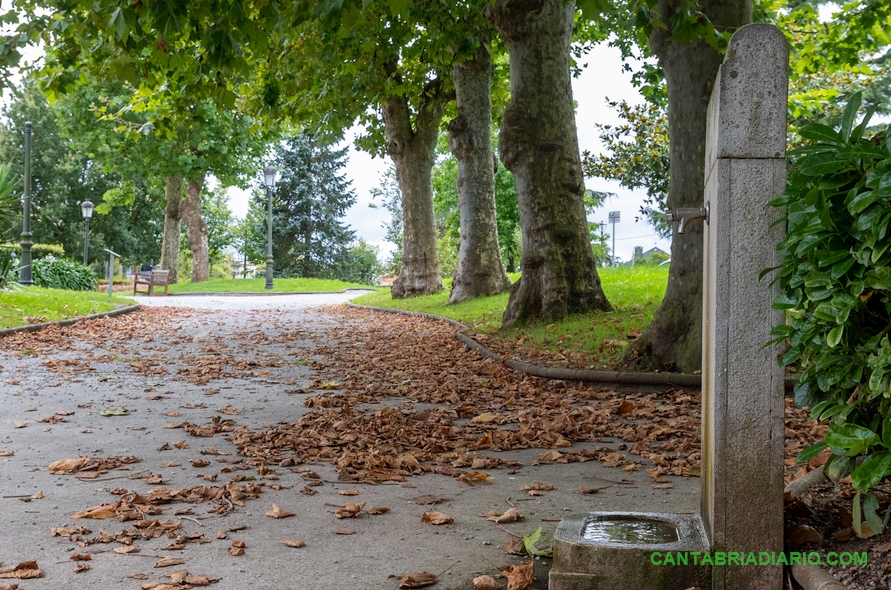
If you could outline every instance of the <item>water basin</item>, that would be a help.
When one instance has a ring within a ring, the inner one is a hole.
[[[630,516],[595,517],[587,517],[582,533],[582,537],[586,543],[599,544],[617,544],[640,545],[674,543],[679,540],[677,526],[673,523],[661,520],[638,518]]]

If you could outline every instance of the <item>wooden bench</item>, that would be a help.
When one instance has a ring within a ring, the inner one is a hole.
[[[146,293],[151,296],[155,287],[164,287],[164,295],[168,295],[169,275],[169,270],[150,270],[148,271],[140,271],[134,275],[134,281],[133,292],[135,296],[138,293]],[[137,291],[138,285],[147,285],[148,291]]]

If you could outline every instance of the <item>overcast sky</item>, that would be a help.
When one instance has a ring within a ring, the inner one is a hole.
[[[630,83],[630,74],[622,72],[619,50],[600,44],[587,57],[588,65],[580,77],[573,81],[574,98],[578,104],[576,120],[581,151],[589,150],[595,153],[603,152],[594,124],[619,122],[616,112],[606,104],[606,100],[625,100],[636,105],[643,100]],[[367,153],[359,151],[350,146],[349,157],[346,173],[357,195],[357,202],[347,213],[345,220],[360,237],[381,248],[382,254],[388,254],[394,246],[384,241],[383,223],[389,218],[385,210],[369,208],[371,189],[379,185],[381,176],[389,164],[389,159],[371,158]],[[611,182],[600,179],[586,179],[586,186],[593,190],[616,193],[617,197],[611,199],[588,220],[595,222],[607,222],[608,211],[620,211],[620,221],[616,226],[615,251],[622,260],[629,260],[635,246],[641,246],[646,250],[654,246],[670,252],[670,242],[659,238],[645,221],[634,222],[645,195],[644,191],[628,191]],[[230,188],[230,209],[241,219],[247,212],[248,193]],[[608,224],[607,233],[612,233]]]

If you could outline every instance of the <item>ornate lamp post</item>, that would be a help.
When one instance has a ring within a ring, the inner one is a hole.
[[[31,248],[33,244],[32,239],[30,214],[31,204],[31,184],[30,159],[32,126],[32,122],[25,122],[24,159],[24,193],[23,216],[23,229],[20,242],[22,259],[19,274],[19,283],[23,285],[33,285],[32,262],[32,255]]]
[[[265,289],[270,290],[274,289],[273,280],[273,264],[272,241],[272,190],[275,183],[277,172],[276,168],[269,166],[263,169],[265,183],[267,188],[268,204],[268,224],[267,247],[266,276],[266,280]]]
[[[79,203],[82,209],[85,229],[84,232],[84,241],[83,264],[88,265],[88,246],[89,226],[89,222],[93,212],[94,205],[88,200]]]

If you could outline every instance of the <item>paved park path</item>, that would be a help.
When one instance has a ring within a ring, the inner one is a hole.
[[[693,476],[698,448],[697,398],[692,392],[619,393],[526,377],[464,349],[453,337],[454,328],[428,320],[331,306],[358,295],[139,298],[144,309],[132,314],[0,338],[0,570],[36,559],[42,578],[0,581],[19,584],[19,590],[77,588],[186,588],[185,569],[194,584],[217,578],[214,589],[396,589],[402,573],[424,571],[440,576],[434,589],[470,589],[474,577],[530,559],[504,553],[507,542],[542,527],[544,548],[562,515],[593,510],[666,510],[690,513],[698,508],[699,479]],[[483,517],[502,514],[515,506],[525,519],[499,524]],[[547,559],[535,561],[536,588],[546,588]],[[426,512],[441,512],[454,522],[435,526],[421,520]]]

